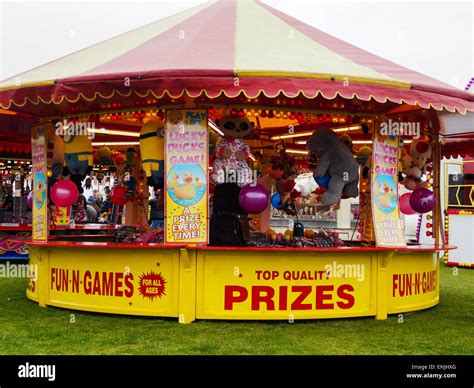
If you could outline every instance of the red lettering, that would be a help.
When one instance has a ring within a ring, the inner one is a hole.
[[[115,296],[123,297],[123,291],[121,290],[122,284],[122,280],[124,276],[123,273],[119,272],[115,273]]]
[[[108,296],[113,295],[113,273],[109,273],[103,272],[102,275],[102,295]]]
[[[245,287],[239,286],[225,286],[224,295],[224,310],[233,310],[233,304],[236,303],[240,303],[244,301],[248,298],[248,291]],[[234,292],[239,293],[236,295],[234,295]]]
[[[345,300],[347,302],[346,303],[339,301],[337,302],[337,306],[342,309],[348,309],[353,307],[355,302],[354,296],[348,293],[349,292],[354,292],[354,289],[352,285],[348,284],[345,284],[338,287],[337,292],[337,296],[341,299]]]
[[[398,282],[399,276],[396,274],[393,275],[392,293],[392,297],[395,297],[396,290],[398,287]]]
[[[94,284],[92,294],[97,295],[101,295],[101,290],[100,277],[98,272],[95,272],[94,279]]]
[[[287,286],[280,286],[279,289],[279,309],[282,310],[287,310],[288,293],[288,289]]]
[[[252,297],[251,310],[260,310],[260,303],[265,303],[268,310],[275,310],[274,302],[272,299],[275,294],[274,288],[267,286],[253,286],[252,289]]]
[[[86,271],[84,274],[84,293],[87,295],[91,294],[91,285],[92,287],[91,280],[92,277],[90,271]]]
[[[61,280],[60,290],[63,291],[68,291],[68,287],[69,281],[68,282],[69,275],[68,277],[69,271],[66,269],[60,269],[60,273],[61,275],[60,277],[62,281]]]
[[[131,297],[133,296],[134,288],[133,289],[133,284],[132,282],[134,278],[132,274],[130,273],[125,276],[125,284],[127,288],[124,292],[126,297],[130,298]]]
[[[291,290],[293,291],[291,292],[299,292],[300,294],[293,302],[291,305],[291,310],[310,310],[312,306],[308,303],[304,304],[302,303],[310,294],[312,290],[312,286],[292,286]]]
[[[51,282],[50,280],[51,289],[53,289],[53,284],[55,284],[56,272],[56,268],[51,268]]]
[[[316,286],[316,303],[315,308],[318,309],[334,309],[334,304],[330,303],[325,305],[323,301],[332,299],[331,295],[329,295],[325,294],[325,291],[333,291],[335,286],[331,285],[323,285],[321,286]]]
[[[74,292],[78,293],[79,291],[79,279],[80,271],[78,270],[73,270],[72,273],[72,292]]]

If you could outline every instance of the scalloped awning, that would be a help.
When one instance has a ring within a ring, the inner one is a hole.
[[[8,79],[0,83],[0,108],[40,114],[44,104],[74,103],[80,100],[87,102],[122,96],[152,96],[159,98],[166,94],[173,97],[181,96],[185,91],[193,97],[204,93],[212,98],[223,94],[232,97],[242,92],[248,97],[256,97],[262,92],[268,97],[275,97],[281,93],[290,98],[301,93],[310,99],[319,96],[330,99],[340,96],[344,98],[358,98],[365,101],[392,102],[463,113],[474,110],[474,94],[463,91],[374,55],[329,35],[259,2],[249,1],[212,1],[113,38]]]

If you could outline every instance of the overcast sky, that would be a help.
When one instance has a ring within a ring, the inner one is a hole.
[[[434,2],[430,1],[416,2],[347,2],[285,1],[265,0],[264,2],[315,27],[373,53],[462,89],[474,74],[474,2]],[[204,1],[164,1],[142,2],[113,1],[95,2],[90,1],[82,2],[65,1],[47,2],[42,1],[26,2],[0,0],[0,79],[4,79],[101,41],[193,6]]]

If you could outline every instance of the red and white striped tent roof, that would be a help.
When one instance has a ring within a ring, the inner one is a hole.
[[[375,100],[380,103],[391,102],[462,113],[474,110],[474,95],[374,55],[314,28],[258,1],[229,1],[209,2],[134,30],[15,76],[0,83],[0,108],[43,115],[54,112],[64,112],[75,103],[91,104],[117,98],[160,98],[164,96],[178,98],[185,92],[192,97],[204,94],[208,97],[226,96],[231,98],[242,94],[253,99],[262,93],[267,97],[275,97],[282,94],[290,98],[299,95],[311,99],[321,96],[327,99],[339,97],[366,101]]]

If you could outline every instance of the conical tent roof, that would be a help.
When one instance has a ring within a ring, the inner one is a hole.
[[[29,113],[41,114],[43,104],[57,104],[102,102],[115,97],[152,96],[159,98],[166,94],[173,98],[181,96],[186,92],[193,97],[204,93],[209,97],[216,97],[222,94],[232,98],[242,93],[254,99],[261,93],[274,98],[282,93],[288,97],[293,97],[301,93],[308,98],[323,97],[329,99],[339,96],[350,99],[388,101],[455,112],[474,111],[474,98],[472,94],[455,88],[439,81],[386,60],[340,40],[257,1],[230,1],[212,1],[158,21],[74,53],[6,80],[0,83],[0,108],[18,110]]]

